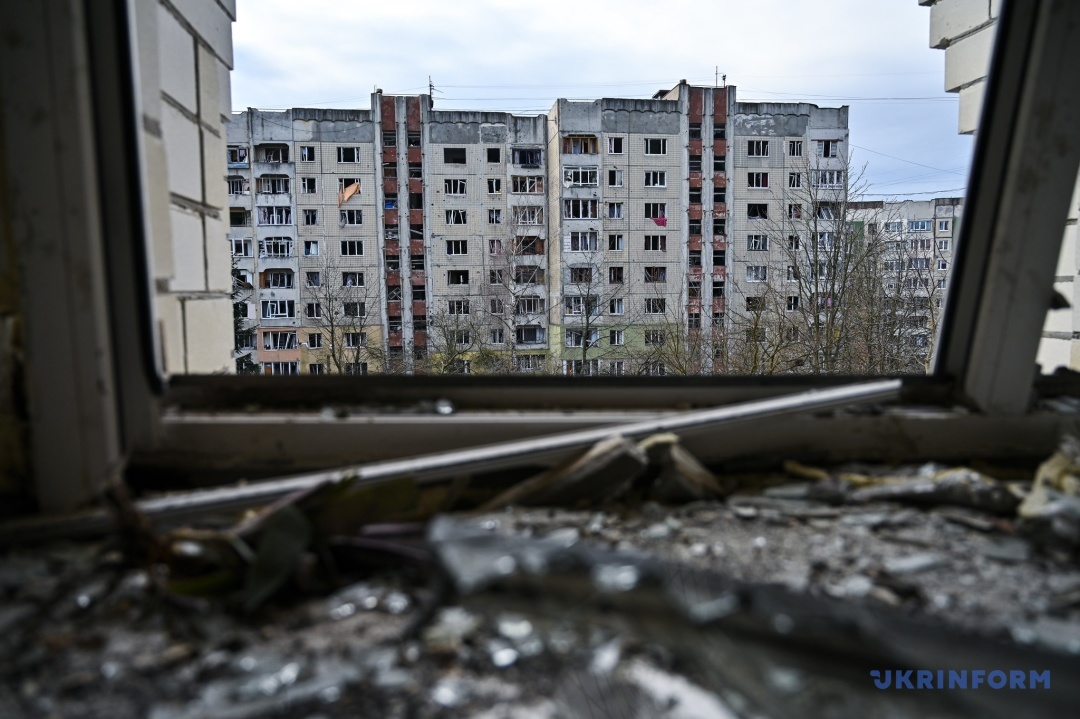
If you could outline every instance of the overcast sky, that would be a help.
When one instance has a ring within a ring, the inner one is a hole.
[[[944,52],[928,48],[929,9],[912,0],[584,0],[523,3],[510,0],[399,0],[388,2],[237,0],[232,108],[342,107],[369,108],[371,91],[377,87],[389,94],[427,92],[429,75],[434,84],[436,109],[487,109],[526,113],[547,112],[555,98],[646,97],[683,79],[696,84],[713,84],[717,67],[737,89],[738,100],[808,101],[824,106],[850,105],[850,134],[856,165],[865,165],[870,192],[919,199],[963,193],[974,140],[957,134],[957,99],[943,91]]]

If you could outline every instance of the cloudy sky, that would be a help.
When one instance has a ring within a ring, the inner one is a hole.
[[[806,101],[825,106],[850,105],[850,136],[857,166],[865,166],[871,194],[918,199],[963,193],[974,140],[957,134],[957,96],[943,92],[944,52],[928,48],[929,9],[912,0],[583,0],[523,3],[510,0],[397,0],[393,2],[238,0],[232,92],[232,108],[343,107],[368,108],[374,87],[389,93],[426,93],[430,75],[438,109],[489,109],[525,113],[547,112],[555,98],[647,97],[684,79],[697,84],[713,84],[718,67],[743,100]]]

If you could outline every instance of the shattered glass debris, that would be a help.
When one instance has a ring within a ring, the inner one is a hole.
[[[348,485],[307,490],[245,519],[230,530],[184,528],[158,543],[166,555],[133,563],[96,546],[41,547],[0,556],[0,659],[6,679],[0,687],[0,715],[215,717],[473,716],[482,718],[583,716],[599,702],[612,717],[936,717],[1029,715],[1031,697],[923,694],[881,696],[867,676],[870,667],[924,666],[930,657],[940,666],[1037,666],[1069,678],[1080,668],[1080,575],[1075,565],[1080,523],[1070,519],[1080,483],[1075,441],[1068,441],[1038,470],[1034,484],[994,479],[992,471],[940,466],[816,468],[787,462],[784,474],[725,476],[697,464],[670,435],[638,442],[614,441],[552,470],[511,485],[465,485],[457,489],[458,512],[446,513],[448,495],[404,480],[375,488]],[[1067,715],[1078,701],[1076,683],[1062,681],[1040,698],[1047,715]]]

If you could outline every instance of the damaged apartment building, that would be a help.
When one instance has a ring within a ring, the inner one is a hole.
[[[372,95],[370,110],[291,109],[277,113],[252,109],[234,115],[228,129],[229,243],[236,282],[235,307],[243,329],[237,334],[240,360],[266,374],[402,372],[431,373],[689,374],[740,370],[727,360],[732,344],[758,335],[738,325],[746,312],[769,303],[783,309],[800,216],[795,208],[805,205],[807,217],[823,211],[813,192],[829,192],[831,207],[846,198],[847,108],[736,102],[736,87],[698,87],[682,83],[649,99],[558,100],[546,116],[433,109],[429,96]]]

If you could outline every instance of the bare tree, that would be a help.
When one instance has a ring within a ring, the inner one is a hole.
[[[599,245],[600,239],[596,231],[570,232],[569,247],[564,247],[562,293],[558,299],[563,317],[564,342],[567,348],[580,349],[580,355],[570,352],[566,372],[570,374],[599,374],[610,369],[601,365],[604,360],[628,357],[625,344],[627,331],[632,319],[625,309],[626,296],[625,289],[628,279],[625,275],[629,268],[622,266],[603,267],[603,253]]]
[[[728,298],[728,324],[731,329],[722,358],[729,371],[755,373],[799,372],[812,373],[851,373],[868,364],[864,353],[869,343],[858,341],[862,323],[872,318],[867,302],[879,299],[873,295],[874,251],[861,227],[853,221],[853,201],[865,191],[863,172],[842,159],[825,164],[813,154],[785,178],[779,217],[760,217],[760,234],[748,235],[746,257],[751,258],[745,267],[744,297]]]
[[[380,278],[361,268],[344,268],[328,253],[323,256],[317,270],[304,267],[303,287],[304,325],[318,330],[307,337],[309,351],[323,363],[328,373],[360,374],[385,366],[385,359],[381,344],[381,337],[374,336],[381,327],[376,317],[380,298]]]
[[[513,222],[506,237],[489,239],[481,290],[486,318],[481,330],[486,341],[478,359],[481,370],[488,373],[507,374],[520,370],[519,347],[526,347],[531,344],[546,347],[547,294],[544,288],[546,270],[535,262],[546,255],[546,241],[534,233],[530,234],[531,227],[520,227]]]

